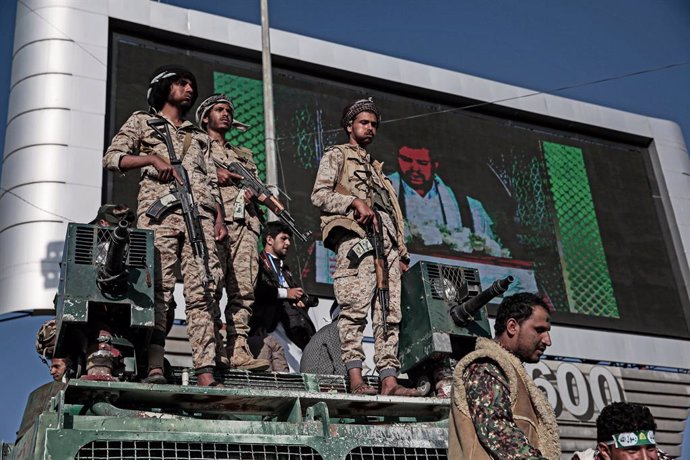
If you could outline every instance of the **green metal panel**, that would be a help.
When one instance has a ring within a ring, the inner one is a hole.
[[[113,229],[91,225],[71,223],[68,227],[61,265],[60,281],[55,303],[58,328],[56,356],[70,356],[75,363],[83,357],[91,324],[104,323],[108,325],[112,334],[127,339],[130,348],[142,351],[146,345],[148,337],[154,325],[154,256],[153,231],[134,229],[128,231],[129,241],[123,260],[127,278],[123,292],[115,294],[100,289],[98,285],[99,270],[105,257]]]
[[[301,391],[259,390],[248,388],[204,388],[173,385],[148,385],[122,382],[110,383],[73,380],[54,398],[48,409],[36,419],[36,425],[17,442],[11,458],[19,459],[36,458],[121,459],[125,458],[164,459],[240,458],[245,459],[363,459],[367,458],[446,459],[448,401],[434,398],[410,398],[335,394]],[[429,421],[421,422],[391,414],[427,414]]]
[[[454,289],[461,296],[465,284],[466,298],[474,296],[481,291],[478,272],[474,269],[444,265],[426,261],[420,261],[412,266],[403,276],[401,301],[403,313],[400,335],[399,355],[403,373],[433,361],[445,357],[461,355],[473,346],[474,338],[491,336],[485,307],[475,317],[475,321],[471,322],[465,327],[459,327],[452,321],[449,315],[450,304],[441,295],[444,288]],[[460,297],[458,301],[466,300]]]

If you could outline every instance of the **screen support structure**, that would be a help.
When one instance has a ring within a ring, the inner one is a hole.
[[[276,195],[278,180],[276,154],[274,109],[271,54],[270,45],[270,28],[269,21],[268,0],[261,0],[261,15],[262,59],[262,72],[264,100],[265,132],[266,170],[266,183],[270,190]],[[274,214],[269,212],[269,220],[274,221],[278,219]]]

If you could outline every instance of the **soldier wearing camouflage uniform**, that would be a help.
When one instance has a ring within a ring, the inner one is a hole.
[[[364,382],[362,375],[362,364],[365,357],[362,346],[363,333],[369,310],[373,308],[373,328],[375,343],[374,361],[381,381],[380,394],[419,396],[418,390],[405,388],[398,384],[397,377],[400,366],[397,356],[399,340],[399,324],[401,320],[400,291],[401,272],[407,270],[409,259],[404,241],[404,223],[395,192],[382,171],[382,164],[371,157],[365,148],[374,140],[380,119],[379,110],[370,99],[359,100],[345,108],[342,119],[342,125],[348,137],[348,143],[330,147],[322,157],[311,197],[312,203],[321,210],[321,224],[324,246],[337,252],[336,270],[333,277],[335,297],[342,309],[338,322],[343,360],[349,375],[351,391],[356,394],[375,394],[376,390]],[[384,228],[384,252],[388,260],[389,276],[390,307],[387,313],[387,332],[382,323],[381,307],[375,294],[376,282],[373,251],[365,252],[357,263],[349,262],[348,252],[366,237],[366,226],[371,224]],[[373,208],[377,210],[382,220],[377,221]]]
[[[267,370],[271,363],[264,359],[255,359],[250,351],[247,340],[258,271],[258,239],[261,229],[260,210],[252,200],[251,192],[242,189],[237,183],[242,177],[220,166],[238,161],[258,178],[257,169],[251,150],[234,146],[225,140],[226,133],[234,127],[245,131],[248,127],[234,119],[234,107],[231,100],[222,94],[214,94],[202,102],[197,109],[196,116],[197,125],[208,133],[211,140],[211,155],[216,164],[220,190],[229,237],[218,245],[219,257],[223,272],[228,301],[225,310],[225,316],[227,327],[227,354],[230,360],[230,367],[251,370]],[[220,310],[216,314],[216,322],[220,324]],[[218,302],[223,292],[219,289],[217,297]]]
[[[551,343],[549,309],[541,297],[528,293],[519,293],[504,299],[498,309],[495,325],[496,340],[478,338],[475,350],[463,358],[455,368],[451,402],[448,457],[455,459],[541,459],[558,460],[561,454],[558,428],[553,410],[542,390],[538,388],[527,374],[523,362],[535,363]]]
[[[183,118],[198,96],[195,77],[188,70],[178,66],[164,66],[155,71],[150,82],[147,98],[150,108],[149,112],[134,112],[115,136],[103,159],[104,168],[121,173],[133,169],[141,169],[138,198],[138,228],[155,230],[154,242],[156,250],[155,291],[155,326],[148,352],[149,373],[145,381],[149,383],[164,383],[163,370],[165,340],[169,315],[174,315],[175,264],[180,263],[183,278],[189,338],[198,386],[216,385],[212,371],[222,356],[217,356],[213,315],[216,290],[220,284],[221,271],[214,242],[224,239],[228,233],[223,221],[216,172],[210,154],[208,136]],[[157,221],[145,213],[156,201],[170,194],[172,180],[181,180],[169,162],[168,153],[163,139],[146,123],[150,120],[163,117],[168,123],[174,148],[189,176],[193,197],[199,213],[209,257],[206,262],[194,256],[180,207],[174,205]],[[212,280],[205,286],[206,270],[210,271]]]

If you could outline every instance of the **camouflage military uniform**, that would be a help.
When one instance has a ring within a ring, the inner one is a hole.
[[[220,283],[221,272],[214,239],[214,212],[220,201],[215,167],[210,157],[209,138],[190,122],[186,121],[178,128],[169,124],[175,150],[189,176],[195,202],[198,207],[209,257],[208,263],[213,279],[206,289],[201,283],[206,277],[203,261],[193,256],[182,214],[179,206],[165,213],[158,222],[145,214],[152,204],[171,191],[171,183],[160,182],[157,178],[157,170],[150,165],[141,169],[138,198],[138,228],[155,230],[154,242],[156,250],[155,293],[155,332],[165,335],[168,315],[174,314],[173,295],[176,280],[174,268],[179,260],[183,277],[189,340],[192,348],[193,365],[197,369],[214,366],[216,362],[216,336],[212,315],[215,293]],[[157,155],[165,160],[169,157],[164,143],[146,123],[153,115],[146,112],[135,112],[115,136],[103,159],[103,166],[112,171],[122,172],[119,166],[122,156],[137,152],[141,155]],[[184,153],[184,139],[188,133],[191,137],[191,143]]]
[[[221,264],[223,270],[228,301],[225,311],[228,335],[247,337],[249,330],[249,320],[251,316],[258,271],[258,239],[261,228],[257,205],[251,203],[245,206],[244,190],[234,185],[220,186],[220,192],[225,212],[225,219],[228,229],[228,238],[222,243],[218,245]],[[226,142],[224,146],[214,140],[211,145],[212,158],[224,165],[237,161],[258,177],[257,168],[250,149],[235,147]],[[229,355],[233,350],[228,350]]]
[[[368,252],[356,265],[347,260],[347,253],[365,236],[364,230],[354,221],[350,206],[355,198],[366,198],[370,188],[375,187],[387,193],[392,202],[398,202],[391,188],[383,184],[384,176],[376,174],[374,169],[381,166],[377,162],[373,162],[369,154],[361,147],[345,144],[328,149],[321,160],[312,195],[312,203],[322,211],[322,226],[325,246],[334,248],[337,254],[336,269],[333,277],[335,296],[342,309],[337,323],[341,342],[342,357],[347,369],[360,368],[365,357],[362,345],[363,333],[367,320],[367,315],[373,303],[373,330],[375,342],[375,352],[374,361],[381,379],[397,375],[400,365],[397,356],[401,315],[400,299],[401,281],[400,261],[401,253],[406,257],[406,250],[400,238],[401,232],[389,213],[380,211],[384,233],[384,251],[388,260],[390,303],[387,320],[388,332],[384,333],[378,296],[374,299],[376,287],[376,279],[373,254]],[[329,224],[325,222],[332,218],[341,219],[343,223],[340,229],[332,229],[328,232]],[[347,170],[346,162],[355,162],[354,170]],[[343,182],[350,182],[348,187],[342,188]]]
[[[463,378],[466,390],[470,413],[480,442],[493,458],[509,460],[514,459],[545,459],[539,450],[531,446],[523,431],[515,424],[512,413],[509,384],[506,378],[501,372],[498,366],[490,361],[473,363],[468,366]]]
[[[270,370],[274,372],[290,372],[289,366],[285,354],[284,349],[280,342],[271,334],[267,334],[261,342],[261,349],[257,356],[257,358],[269,361],[270,363]]]

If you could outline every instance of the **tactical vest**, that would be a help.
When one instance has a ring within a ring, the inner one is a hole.
[[[395,235],[391,235],[397,244],[401,258],[407,258],[407,251],[404,241],[404,220],[392,185],[387,177],[382,172],[382,163],[378,161],[368,162],[358,147],[354,147],[349,144],[330,147],[340,151],[343,156],[343,163],[340,168],[338,179],[333,190],[342,195],[354,196],[366,202],[369,207],[377,209],[388,214],[392,218],[395,229]],[[366,237],[366,230],[354,219],[354,210],[349,210],[347,215],[322,213],[321,218],[322,237],[325,247],[335,251],[339,242],[348,232],[352,232],[361,238]]]
[[[545,457],[555,460],[559,460],[561,454],[558,428],[553,411],[545,395],[531,380],[517,357],[512,355],[491,339],[479,338],[475,350],[460,361],[455,369],[448,440],[448,457],[455,459],[487,459],[491,458],[479,441],[470,415],[466,398],[466,389],[463,383],[463,375],[468,366],[475,361],[485,358],[491,359],[499,366],[509,381],[511,406],[514,421],[526,436],[531,446],[538,448]]]

